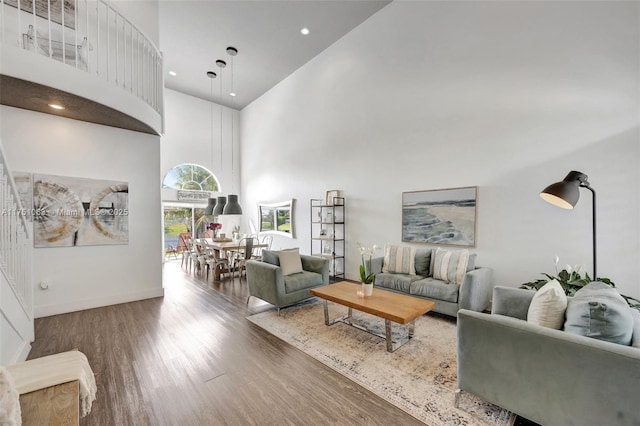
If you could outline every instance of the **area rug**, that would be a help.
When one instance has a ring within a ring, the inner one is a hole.
[[[280,311],[280,316],[273,310],[249,316],[248,320],[306,353],[430,426],[467,425],[491,426],[508,424],[511,413],[466,393],[459,408],[454,408],[454,394],[457,387],[456,343],[456,325],[454,319],[431,314],[424,315],[416,320],[415,334],[413,339],[392,353],[386,352],[386,343],[384,339],[342,323],[338,323],[329,327],[324,325],[322,301],[312,300]],[[384,320],[353,310],[354,318],[370,327],[384,329]],[[329,312],[331,318],[346,314],[348,308],[329,302]],[[394,326],[394,333],[404,333],[406,327]]]

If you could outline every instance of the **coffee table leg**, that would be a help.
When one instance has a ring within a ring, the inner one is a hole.
[[[325,325],[329,326],[330,325],[331,325],[329,318],[328,309],[328,302],[325,298],[323,301],[324,313]]]
[[[408,338],[410,339],[414,337],[415,327],[415,321],[416,320],[412,321],[408,324]]]
[[[385,334],[387,350],[389,352],[393,352],[393,345],[391,329],[391,321],[387,319],[385,319]]]

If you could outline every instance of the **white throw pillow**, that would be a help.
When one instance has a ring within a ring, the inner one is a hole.
[[[544,327],[555,329],[561,329],[564,323],[565,317],[565,313],[567,306],[567,297],[560,283],[556,280],[552,280],[547,283],[538,290],[534,296],[529,307],[527,317],[527,321]]]
[[[283,250],[278,253],[280,265],[283,275],[289,275],[302,272],[303,270],[301,259],[298,248],[295,249]]]
[[[385,250],[382,273],[383,272],[416,275],[415,266],[415,256],[416,250],[412,247],[407,247],[391,245],[386,245]]]
[[[469,254],[468,250],[451,251],[437,248],[434,254],[434,259],[432,265],[433,269],[432,274],[433,278],[449,283],[461,284],[467,271],[467,267],[469,260]]]

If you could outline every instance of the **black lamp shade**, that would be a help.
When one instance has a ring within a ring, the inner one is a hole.
[[[241,215],[242,213],[242,209],[238,201],[238,196],[236,195],[230,195],[232,194],[228,195],[228,203],[224,206],[223,213],[225,215]]]
[[[581,182],[586,182],[586,175],[580,172],[572,171],[565,177],[563,181],[551,184],[540,193],[541,198],[553,205],[565,209],[573,209],[578,202],[580,194],[579,190]]]
[[[225,206],[226,202],[226,197],[222,196],[218,196],[220,197],[217,197],[217,202],[213,211],[214,216],[215,215],[219,215],[223,214],[223,210]]]
[[[208,198],[208,203],[205,209],[204,214],[204,215],[208,216],[213,215],[213,213],[216,203],[216,199],[214,198]]]

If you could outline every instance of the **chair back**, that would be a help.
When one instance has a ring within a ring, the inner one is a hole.
[[[252,254],[254,245],[255,244],[257,239],[254,237],[246,237],[248,238],[243,238],[240,242],[239,246],[241,247],[240,250],[242,252],[242,257],[246,260],[252,259],[251,258]]]

